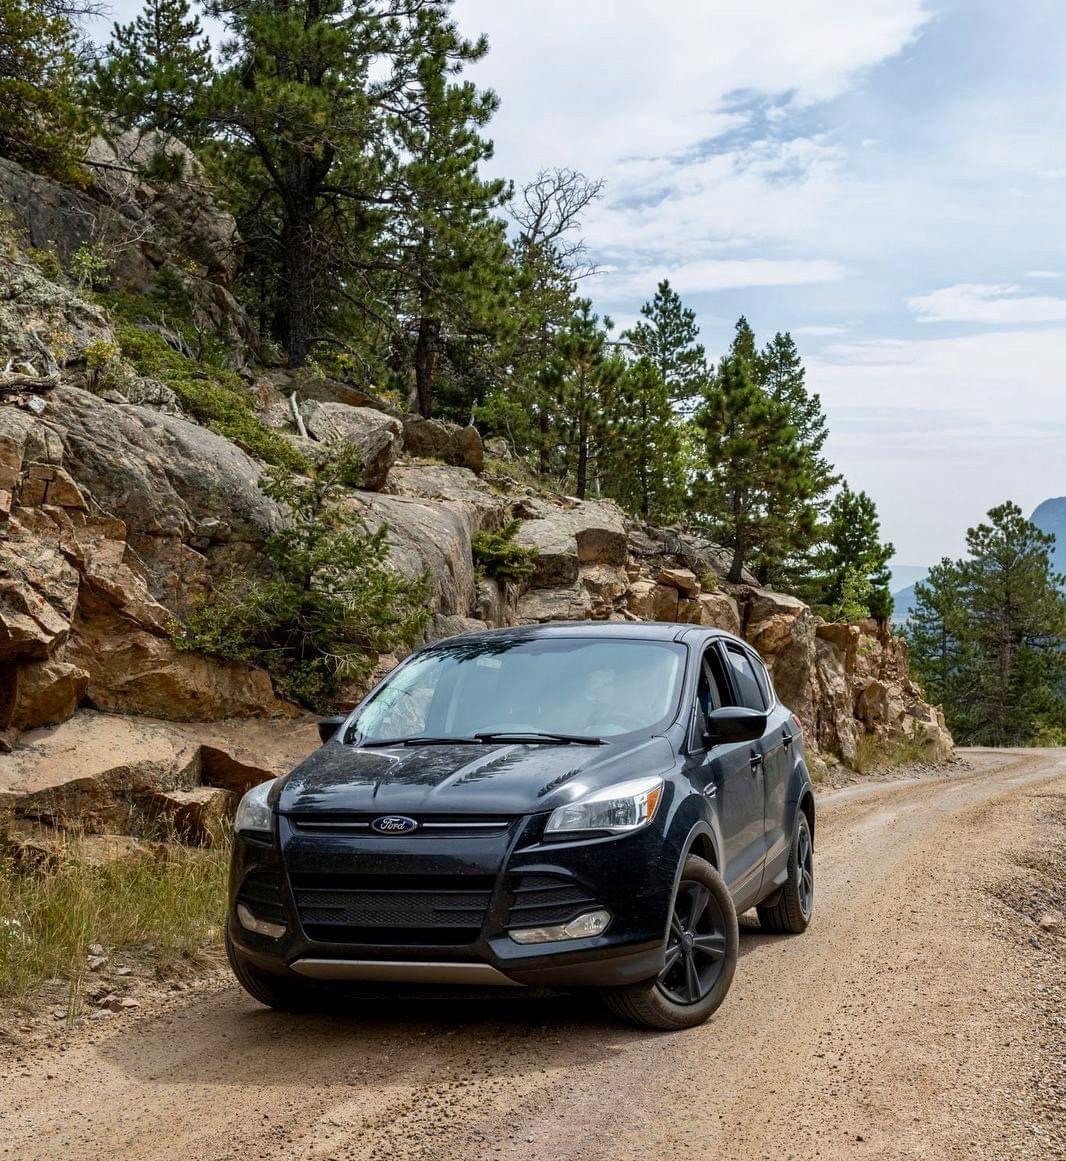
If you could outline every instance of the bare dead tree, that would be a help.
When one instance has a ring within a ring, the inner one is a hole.
[[[582,215],[601,195],[606,185],[603,179],[594,180],[573,169],[557,168],[541,171],[516,194],[509,207],[511,217],[519,228],[518,248],[534,249],[551,248],[559,261],[576,278],[586,277],[596,269],[586,261],[587,245],[578,232]]]

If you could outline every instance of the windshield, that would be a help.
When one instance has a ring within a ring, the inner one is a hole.
[[[354,741],[364,743],[414,737],[469,737],[481,733],[520,734],[554,733],[607,738],[637,731],[647,731],[671,719],[678,701],[685,657],[684,648],[677,643],[618,639],[508,637],[455,642],[414,658],[399,670],[376,692],[355,720]]]

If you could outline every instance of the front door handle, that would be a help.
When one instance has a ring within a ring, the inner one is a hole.
[[[762,754],[752,753],[750,760],[750,766],[753,773],[757,773],[763,764],[764,759]]]

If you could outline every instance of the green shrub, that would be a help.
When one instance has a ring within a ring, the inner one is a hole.
[[[343,482],[356,469],[350,456],[342,453],[311,480],[294,477],[277,468],[267,473],[260,487],[288,512],[285,528],[268,539],[264,550],[275,570],[269,579],[245,577],[223,586],[198,606],[176,638],[179,647],[261,665],[269,671],[283,694],[315,709],[326,710],[344,682],[365,680],[373,670],[378,655],[417,641],[428,619],[426,577],[411,581],[400,575],[388,562],[387,527],[371,533],[358,509],[344,502]]]
[[[106,283],[112,264],[99,243],[92,242],[79,245],[70,258],[69,272],[78,289],[94,289]]]
[[[44,277],[52,281],[58,280],[62,275],[63,271],[57,251],[52,247],[40,248],[31,246],[26,252],[27,258],[34,264]]]
[[[161,335],[121,321],[114,327],[123,355],[141,375],[161,380],[174,391],[182,405],[189,413],[221,435],[244,447],[249,453],[269,464],[297,471],[307,471],[307,461],[283,436],[265,427],[255,414],[252,400],[240,378],[233,372],[188,358],[172,348]]]
[[[480,574],[504,582],[520,583],[529,579],[535,570],[537,555],[535,550],[522,547],[515,542],[514,538],[520,524],[519,520],[513,520],[503,528],[493,532],[477,532],[472,539],[473,558]]]

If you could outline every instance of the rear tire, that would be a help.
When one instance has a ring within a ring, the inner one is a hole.
[[[725,999],[733,979],[739,952],[737,916],[730,893],[718,872],[704,859],[691,855],[686,858],[671,910],[671,920],[666,949],[666,966],[659,976],[625,988],[605,990],[602,994],[606,1006],[617,1017],[641,1027],[670,1031],[695,1027],[706,1021]]]
[[[262,1004],[279,1011],[295,1011],[306,1010],[314,1006],[315,994],[309,986],[303,983],[260,972],[244,963],[237,953],[227,932],[225,938],[225,945],[228,961],[239,984],[254,999]]]
[[[814,897],[813,839],[808,818],[803,810],[798,810],[788,864],[788,880],[772,897],[773,902],[760,904],[757,911],[762,927],[769,932],[783,934],[799,934],[807,930],[813,911]]]

